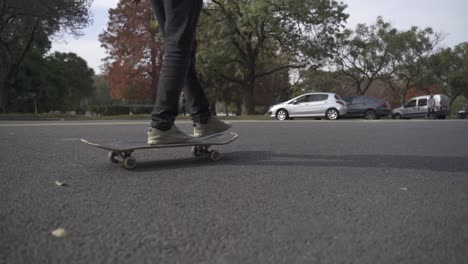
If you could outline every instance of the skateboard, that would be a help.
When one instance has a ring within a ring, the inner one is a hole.
[[[122,166],[126,169],[135,169],[137,164],[136,159],[132,157],[132,153],[137,150],[143,150],[163,148],[186,147],[191,147],[192,154],[197,157],[207,157],[212,161],[216,161],[220,160],[221,156],[220,152],[216,150],[210,150],[210,147],[214,145],[224,145],[233,142],[238,138],[238,134],[231,132],[227,132],[202,138],[196,138],[197,142],[174,144],[168,144],[148,145],[145,140],[133,141],[103,141],[99,143],[89,141],[85,139],[81,139],[82,142],[88,145],[103,149],[108,151],[108,160],[113,163],[122,163]]]

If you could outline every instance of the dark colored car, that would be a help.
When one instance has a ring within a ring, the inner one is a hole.
[[[343,99],[346,101],[348,110],[346,117],[363,117],[370,120],[377,119],[384,116],[388,116],[391,112],[389,103],[386,101],[366,96],[354,96]]]

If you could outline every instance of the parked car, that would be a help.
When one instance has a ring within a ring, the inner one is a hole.
[[[464,107],[459,111],[458,112],[458,117],[461,119],[468,119],[468,105],[464,105]]]
[[[351,97],[343,98],[347,104],[347,112],[346,117],[363,117],[370,120],[377,119],[384,116],[388,116],[391,112],[389,103],[387,101],[378,99],[372,97],[364,96],[355,96]]]
[[[284,120],[297,117],[323,117],[331,120],[335,120],[346,114],[347,109],[344,100],[338,95],[334,93],[307,93],[276,105],[270,107],[267,113],[270,117],[275,117],[279,120]]]
[[[425,95],[412,98],[408,101],[402,106],[398,108],[392,110],[392,118],[397,119],[405,118],[405,119],[426,117],[428,112],[428,100],[431,95]],[[449,105],[449,99],[447,95],[439,94],[434,94],[435,104],[435,117],[441,119],[445,119],[450,112]]]

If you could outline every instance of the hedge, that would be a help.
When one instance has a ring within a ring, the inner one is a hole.
[[[97,115],[105,116],[120,115],[129,115],[130,113],[135,114],[149,114],[151,113],[153,109],[153,105],[93,105],[95,106],[91,106],[89,110],[93,113]]]

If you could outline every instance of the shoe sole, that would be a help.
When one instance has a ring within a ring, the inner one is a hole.
[[[148,145],[163,145],[180,144],[187,144],[196,143],[199,141],[195,138],[188,141],[181,141],[165,142],[161,142],[149,140],[147,142]]]
[[[232,127],[230,127],[226,129],[222,131],[221,131],[211,134],[200,136],[200,134],[195,134],[194,132],[193,137],[198,139],[201,138],[207,138],[219,135],[224,133],[230,129]]]

